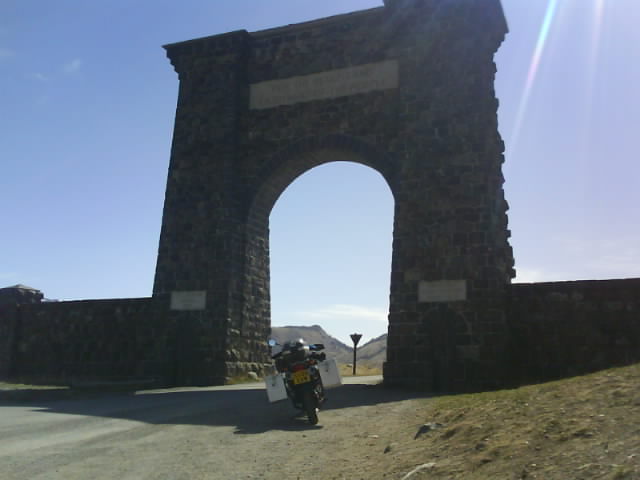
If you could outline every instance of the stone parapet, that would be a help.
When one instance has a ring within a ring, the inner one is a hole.
[[[509,292],[508,312],[510,336],[510,365],[515,367],[511,374],[517,383],[536,382],[593,372],[600,369],[640,362],[640,279],[622,279],[519,284],[512,285]]]
[[[80,382],[143,379],[154,379],[159,384],[172,384],[172,361],[175,357],[175,347],[166,318],[166,312],[150,298],[141,299],[97,300],[32,304],[23,304],[15,307],[11,313],[4,310],[0,325],[0,331],[12,325],[13,336],[8,347],[0,347],[0,352],[7,351],[11,353],[10,371],[6,372],[8,377],[34,383],[71,384]]]

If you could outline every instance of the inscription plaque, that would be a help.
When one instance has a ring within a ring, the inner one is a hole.
[[[441,281],[420,281],[418,288],[418,301],[422,303],[431,302],[442,302],[467,301],[467,285],[466,280],[443,280]]]
[[[171,298],[170,309],[180,311],[197,311],[204,310],[206,306],[206,291],[175,291],[171,293]]]
[[[333,70],[314,74],[256,83],[250,86],[250,109],[265,109],[283,105],[290,105],[303,102],[340,97],[380,90],[397,88],[399,80],[399,69],[397,60],[386,61]]]

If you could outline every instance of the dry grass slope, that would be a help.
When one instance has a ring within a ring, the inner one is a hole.
[[[385,428],[380,430],[380,455],[373,455],[370,474],[361,478],[401,478],[419,466],[423,467],[407,478],[415,479],[424,478],[490,480],[507,479],[581,480],[596,479],[619,480],[640,480],[640,364],[544,384],[522,387],[517,389],[475,394],[443,396],[425,400],[405,402],[405,412],[398,411],[395,420],[384,422]]]

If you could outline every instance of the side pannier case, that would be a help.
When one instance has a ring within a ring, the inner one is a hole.
[[[342,381],[340,373],[335,359],[331,358],[327,358],[327,359],[323,361],[318,363],[318,367],[322,381],[324,387],[327,388],[342,385]]]
[[[271,375],[265,377],[265,383],[268,399],[272,403],[284,400],[287,398],[287,394],[284,382],[283,376],[279,374]]]

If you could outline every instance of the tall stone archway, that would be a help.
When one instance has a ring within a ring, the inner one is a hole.
[[[258,367],[268,359],[265,343],[270,326],[268,218],[276,199],[296,177],[319,164],[339,160],[359,162],[376,169],[387,180],[395,201],[387,363],[384,370],[386,383],[412,385],[436,391],[468,390],[500,385],[503,347],[506,341],[504,294],[512,275],[513,257],[509,245],[502,173],[503,145],[497,130],[493,55],[505,36],[506,26],[499,0],[398,0],[383,7],[260,32],[240,31],[169,45],[165,49],[181,79],[153,296],[167,299],[179,339],[176,357],[175,383],[194,384],[220,383],[227,377]]]

